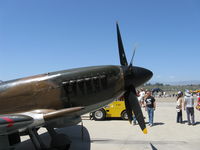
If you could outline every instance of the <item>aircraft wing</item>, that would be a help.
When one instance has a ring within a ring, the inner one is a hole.
[[[0,115],[0,135],[3,135],[16,132],[21,130],[22,131],[28,128],[35,127],[40,127],[44,125],[45,125],[46,122],[51,121],[58,118],[70,116],[75,114],[83,109],[83,107],[70,107],[72,108],[68,108],[57,110],[47,109],[37,110],[33,110],[33,111],[16,114],[10,114]]]
[[[3,134],[12,132],[24,127],[28,126],[33,123],[33,118],[29,116],[23,115],[1,115],[0,118],[0,134]]]

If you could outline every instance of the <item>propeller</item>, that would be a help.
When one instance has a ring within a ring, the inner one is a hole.
[[[117,32],[118,46],[119,50],[120,62],[122,66],[127,66],[128,65],[126,57],[124,50],[123,44],[122,41],[120,32],[119,27],[117,22]]]
[[[126,112],[127,112],[129,122],[131,123],[133,120],[133,114],[136,118],[136,120],[137,120],[140,127],[144,134],[147,134],[147,131],[144,119],[141,108],[136,95],[136,87],[143,84],[151,78],[153,74],[152,72],[144,68],[138,67],[133,67],[133,60],[135,53],[136,47],[134,50],[131,60],[130,64],[128,65],[126,57],[124,50],[123,44],[119,28],[118,23],[116,23],[117,31],[118,47],[119,51],[120,63],[124,73],[125,91],[124,95],[125,101]]]
[[[133,53],[130,63],[129,67],[130,66],[132,66],[134,56],[135,56],[136,47],[135,46]]]

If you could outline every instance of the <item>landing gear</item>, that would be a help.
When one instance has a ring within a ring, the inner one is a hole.
[[[36,150],[43,150],[47,149],[46,145],[45,145],[40,137],[37,132],[37,129],[35,128],[31,128],[33,129],[28,129],[28,133],[33,144]]]
[[[14,132],[16,133],[12,133],[7,135],[0,135],[0,150],[3,150],[1,149],[6,150],[13,150],[15,149],[15,145],[21,142],[19,132]]]
[[[55,131],[54,128],[48,127],[46,127],[51,138],[50,148],[47,148],[47,147],[43,142],[39,135],[38,134],[36,129],[35,128],[29,129],[29,135],[34,146],[36,150],[69,150],[71,142],[71,140],[67,137],[68,136],[64,134],[60,134]]]
[[[60,134],[55,131],[54,128],[48,127],[47,128],[47,129],[51,137],[51,142],[50,144],[51,148],[54,148],[58,150],[69,150],[71,142],[71,140],[67,137],[68,136],[64,134]]]

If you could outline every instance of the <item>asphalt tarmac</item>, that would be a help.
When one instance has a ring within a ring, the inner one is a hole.
[[[80,124],[79,126],[61,129],[57,131],[65,133],[72,139],[72,144],[70,150],[200,150],[200,112],[195,109],[195,116],[196,126],[191,126],[187,125],[186,117],[186,113],[187,112],[183,111],[183,117],[184,123],[182,124],[176,123],[176,115],[175,102],[158,102],[157,107],[155,111],[154,122],[155,123],[153,127],[147,126],[148,134],[144,135],[141,131],[138,125],[130,125],[128,121],[121,120],[117,119],[112,120],[110,119],[103,121],[97,121],[89,120],[88,116],[83,116],[84,131],[83,134],[83,141],[82,139],[81,128]],[[23,142],[17,147],[17,150],[34,150],[33,146],[27,136],[22,138]],[[43,128],[38,131],[42,134],[42,138],[45,142],[49,143],[49,136]],[[147,119],[144,120],[148,123],[147,113],[143,110],[144,115]]]

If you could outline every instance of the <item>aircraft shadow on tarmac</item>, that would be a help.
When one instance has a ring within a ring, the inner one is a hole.
[[[63,133],[67,135],[69,137],[72,142],[71,147],[70,145],[70,150],[90,150],[90,136],[88,131],[84,126],[83,129],[81,125],[76,125],[78,126],[74,126],[58,129],[55,130],[59,133]],[[26,140],[18,145],[15,150],[35,150],[33,145],[31,141],[30,140]],[[41,135],[41,137],[44,142],[49,144],[50,142],[50,138],[48,133],[45,133]],[[82,128],[83,130],[83,141],[82,138]]]
[[[153,145],[151,142],[150,145],[152,149],[152,150],[156,150],[158,149],[154,146]]]

